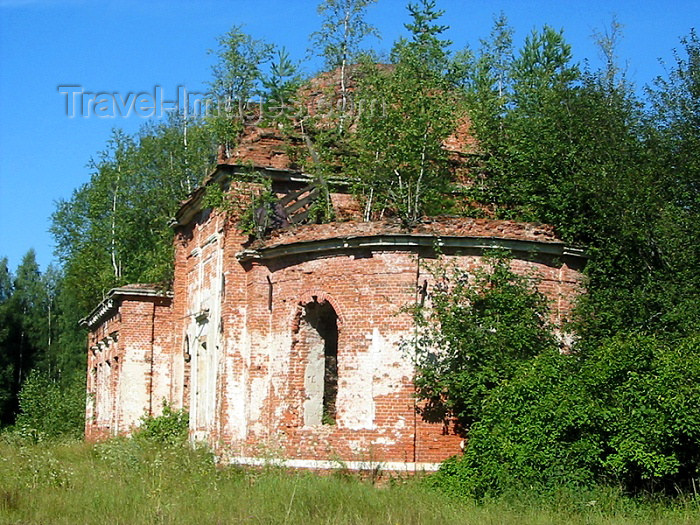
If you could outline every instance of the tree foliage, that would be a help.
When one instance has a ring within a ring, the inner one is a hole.
[[[145,126],[133,137],[116,130],[106,148],[90,165],[92,172],[90,181],[78,188],[68,200],[59,201],[52,217],[51,231],[56,242],[56,253],[64,268],[56,295],[58,337],[58,367],[65,373],[84,367],[85,333],[78,323],[104,296],[113,287],[136,282],[150,283],[166,288],[171,281],[173,264],[172,230],[169,224],[180,202],[196,187],[211,168],[215,149],[211,130],[201,123],[182,117],[173,117],[162,124]]]
[[[700,325],[700,272],[700,243],[696,242],[700,235],[700,127],[700,41],[694,30],[681,40],[682,49],[674,51],[675,63],[666,78],[658,78],[648,91],[652,104],[647,127],[650,156],[653,161],[652,172],[659,192],[658,203],[655,211],[652,242],[657,264],[653,268],[649,286],[658,304],[659,321],[665,325],[689,333],[695,333]]]
[[[297,64],[291,60],[289,54],[285,48],[278,48],[271,62],[269,72],[262,80],[263,87],[266,91],[262,110],[264,114],[262,115],[264,123],[270,121],[274,122],[287,123],[289,119],[288,113],[293,109],[294,100],[298,90],[302,83],[302,78]]]
[[[466,400],[480,411],[471,421],[464,455],[446,463],[434,482],[452,492],[482,496],[531,489],[549,491],[565,485],[575,488],[601,483],[617,484],[627,491],[663,491],[669,494],[691,489],[700,465],[698,438],[700,418],[689,400],[697,396],[698,259],[697,146],[698,43],[694,33],[682,40],[686,54],[677,53],[675,66],[666,79],[658,79],[649,92],[653,104],[647,112],[628,84],[619,78],[611,40],[605,42],[606,69],[593,71],[570,64],[570,50],[559,34],[547,28],[530,36],[512,66],[504,104],[495,104],[494,75],[485,82],[467,83],[471,103],[480,105],[472,114],[483,149],[484,199],[493,203],[501,217],[544,221],[554,225],[567,240],[586,244],[589,255],[587,292],[580,302],[575,325],[579,336],[574,355],[565,356],[540,344],[541,352],[479,401],[461,393],[452,406]],[[464,336],[475,337],[464,327]]]
[[[416,342],[417,373],[415,380],[418,396],[427,402],[422,414],[426,419],[441,421],[452,417],[464,430],[480,419],[483,406],[492,390],[515,376],[523,365],[542,352],[556,348],[554,337],[548,324],[546,300],[527,277],[517,275],[511,269],[508,257],[493,255],[486,260],[488,267],[476,270],[472,275],[461,269],[438,266],[434,269],[436,281],[431,297],[431,303],[426,312],[419,312],[420,335]]]
[[[48,373],[37,370],[33,370],[23,385],[19,395],[20,412],[15,423],[14,431],[23,438],[35,441],[69,437],[78,438],[82,436],[85,422],[85,377],[83,373],[77,372],[66,378],[62,382],[50,377]]]
[[[399,40],[391,53],[395,63],[385,68],[371,64],[365,68],[360,84],[359,97],[365,106],[360,114],[353,143],[356,155],[350,169],[361,180],[361,191],[366,201],[368,217],[373,209],[381,216],[386,212],[397,214],[405,223],[415,223],[425,214],[435,213],[445,209],[445,199],[451,179],[447,153],[442,146],[443,142],[455,129],[461,99],[447,76],[450,57],[447,47],[450,42],[439,37],[447,27],[436,22],[442,14],[432,1],[424,1],[419,4],[408,4],[413,23],[405,24],[412,38]]]
[[[12,278],[8,266],[7,258],[1,258],[0,263],[0,425],[11,421],[14,410],[14,397],[16,393],[15,378],[15,365],[13,351],[16,335],[16,326],[14,322],[14,313],[9,304],[12,293]]]
[[[325,68],[330,69],[346,66],[358,57],[361,41],[370,36],[378,37],[377,29],[365,21],[365,13],[368,7],[376,2],[376,0],[325,0],[318,5],[318,12],[323,18],[321,29],[311,34],[310,40],[318,50],[319,54],[325,59]]]
[[[505,14],[501,13],[495,20],[489,38],[480,40],[481,47],[478,56],[474,57],[468,49],[462,52],[465,70],[462,76],[465,90],[469,99],[469,113],[482,140],[488,135],[493,133],[497,136],[501,129],[500,121],[504,116],[512,91],[513,43],[513,30],[509,25]]]
[[[345,130],[348,108],[348,66],[358,58],[361,42],[369,36],[379,37],[378,33],[375,27],[366,22],[365,15],[366,9],[377,0],[325,0],[318,5],[318,12],[323,18],[322,28],[311,35],[311,41],[317,47],[324,58],[326,68],[330,70],[340,67],[340,86],[341,104],[338,125],[338,132],[342,135]]]
[[[214,148],[210,132],[202,125],[175,118],[165,124],[144,127],[137,136],[129,136],[116,130],[107,147],[91,165],[93,173],[90,181],[75,191],[70,199],[58,203],[51,230],[56,240],[56,251],[65,269],[66,285],[76,297],[83,313],[89,311],[112,287],[132,282],[169,283],[172,271],[172,232],[168,223],[181,200],[196,187],[211,167]]]
[[[605,64],[600,70],[576,63],[562,32],[547,26],[532,32],[517,50],[507,18],[502,13],[478,48],[453,54],[436,0],[422,0],[408,5],[407,35],[394,43],[388,65],[369,60],[355,67],[363,40],[376,32],[364,17],[373,0],[324,0],[318,8],[324,22],[312,38],[329,68],[340,68],[340,113],[312,116],[300,106],[290,115],[302,78],[289,54],[234,27],[216,42],[210,113],[205,121],[177,117],[132,136],[116,131],[105,149],[90,165],[92,179],[58,204],[51,223],[62,268],[40,271],[30,252],[13,274],[0,258],[0,422],[9,424],[21,407],[19,426],[41,436],[74,417],[78,396],[63,399],[72,371],[84,368],[84,334],[76,324],[112,287],[131,282],[167,283],[172,273],[172,233],[167,223],[179,201],[192,191],[213,164],[216,144],[230,154],[245,123],[260,122],[302,137],[307,150],[299,161],[324,189],[330,176],[350,176],[365,206],[365,219],[395,216],[410,226],[426,215],[452,212],[456,191],[451,160],[443,144],[467,114],[480,151],[469,164],[472,185],[458,190],[486,208],[494,218],[551,223],[565,241],[587,246],[587,294],[580,300],[573,325],[578,339],[572,355],[560,355],[546,321],[546,306],[529,281],[513,274],[504,260],[494,260],[489,271],[472,275],[444,270],[432,295],[432,311],[418,319],[418,394],[428,403],[424,417],[455,418],[468,434],[464,457],[446,463],[435,482],[454,491],[482,496],[513,489],[616,483],[631,491],[682,488],[698,476],[700,416],[693,400],[698,397],[698,327],[700,323],[700,43],[694,30],[683,39],[666,76],[656,79],[643,99],[626,80],[616,58],[621,26],[614,19],[608,32],[596,36]],[[162,429],[154,422],[153,433],[166,435],[181,423],[182,414],[168,413]]]
[[[37,263],[34,250],[30,249],[25,255],[13,275],[7,267],[7,259],[0,260],[0,424],[7,424],[12,422],[18,409],[18,395],[23,383],[34,367],[55,373],[56,362],[54,337],[57,330],[56,287],[58,278],[54,270],[50,268],[42,274]]]
[[[452,492],[482,497],[517,490],[551,491],[567,486],[575,489],[599,483],[615,484],[630,492],[663,491],[670,495],[692,488],[692,480],[697,477],[700,457],[700,411],[692,400],[699,394],[698,337],[671,344],[650,336],[620,335],[592,349],[585,355],[563,357],[556,352],[546,352],[530,362],[511,380],[495,390],[484,407],[481,420],[471,429],[464,456],[448,462],[434,482]]]
[[[233,26],[227,33],[218,38],[218,48],[208,52],[216,55],[217,60],[212,69],[212,79],[209,83],[213,97],[211,113],[208,117],[208,123],[218,143],[224,146],[229,154],[245,121],[250,116],[248,111],[251,100],[254,96],[262,94],[264,75],[262,67],[273,59],[274,47],[243,32],[241,26]]]

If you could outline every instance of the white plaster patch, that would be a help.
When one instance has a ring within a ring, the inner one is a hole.
[[[121,374],[121,390],[120,394],[122,418],[125,429],[138,424],[142,415],[148,410],[148,396],[146,390],[147,381],[146,378],[150,368],[143,362],[133,362],[125,361],[122,367]]]
[[[388,438],[386,437],[377,437],[379,438],[375,438],[372,442],[373,445],[392,445],[396,444],[396,441]]]
[[[250,386],[249,419],[252,423],[259,423],[262,418],[262,412],[268,389],[267,390],[268,379],[265,377],[256,377],[249,381]]]
[[[312,339],[312,334],[317,335],[311,330],[307,330],[307,336],[309,351],[305,369],[304,384],[306,396],[304,403],[304,426],[314,426],[322,424],[324,387],[325,366],[323,341],[320,336]]]
[[[374,372],[372,389],[374,397],[388,395],[396,392],[401,388],[404,378],[411,378],[413,374],[413,366],[400,349],[400,339],[406,334],[392,334],[385,337],[381,334],[378,328],[374,328],[372,341],[369,352],[374,365]]]
[[[226,390],[228,414],[226,431],[235,439],[245,439],[247,428],[246,407],[247,375],[244,370],[234,374],[233,358],[228,357],[228,370]]]
[[[338,391],[337,400],[342,425],[352,430],[374,429],[375,405],[373,398],[371,379],[374,373],[373,364],[367,351],[355,357],[355,367],[347,367],[347,362],[343,363],[342,350],[339,354],[339,374],[341,381]]]
[[[354,456],[360,456],[365,453],[367,448],[365,442],[364,438],[360,437],[360,438],[348,442],[348,447]]]
[[[283,334],[276,334],[269,338],[268,344],[270,359],[270,395],[275,396],[276,402],[274,406],[274,415],[276,420],[280,420],[289,407],[287,400],[288,395],[288,391],[291,351],[291,333],[284,332]]]
[[[440,468],[440,463],[396,462],[351,461],[312,460],[306,459],[275,459],[239,456],[227,458],[233,464],[237,464],[257,466],[268,466],[272,465],[290,468],[318,469],[325,470],[336,469],[340,468],[354,470],[374,470],[378,469],[383,471],[402,472],[431,472],[436,471]]]
[[[393,334],[385,337],[376,326],[371,333],[365,336],[370,343],[368,350],[357,355],[355,361],[355,367],[347,372],[343,378],[342,388],[338,391],[338,401],[343,410],[343,424],[349,428],[355,430],[377,428],[374,422],[376,409],[375,400],[378,396],[388,395],[397,392],[402,387],[404,379],[412,377],[413,369],[412,364],[402,353],[399,344],[402,334]]]

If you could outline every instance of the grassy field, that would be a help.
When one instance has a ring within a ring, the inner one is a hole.
[[[449,498],[428,488],[418,479],[385,479],[379,486],[344,473],[322,476],[270,467],[264,469],[216,468],[209,453],[174,447],[161,447],[144,442],[116,440],[98,445],[81,443],[25,444],[0,437],[0,524],[101,524],[273,524],[487,524],[608,523],[613,524],[652,523],[700,523],[700,509],[696,500],[688,499],[672,504],[642,503],[621,497],[612,491],[598,491],[594,494],[562,494],[545,501],[519,497],[479,503]]]

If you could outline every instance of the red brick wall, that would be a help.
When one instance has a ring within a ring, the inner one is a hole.
[[[161,409],[162,398],[168,398],[168,393],[162,390],[169,388],[171,372],[168,356],[172,347],[173,322],[170,299],[166,297],[149,297],[136,295],[132,297],[117,297],[115,307],[100,324],[90,331],[88,338],[88,362],[86,420],[86,439],[94,440],[117,434],[128,434],[144,415],[157,415]]]
[[[316,239],[401,232],[395,225],[386,223],[346,223],[306,226],[274,234],[268,241],[249,243],[247,237],[235,229],[235,221],[203,216],[179,234],[175,288],[175,317],[186,319],[179,332],[193,332],[192,316],[198,311],[195,296],[220,279],[221,289],[215,292],[221,305],[216,319],[209,318],[206,324],[219,323],[219,329],[209,330],[208,349],[216,346],[213,417],[205,422],[192,421],[196,437],[205,438],[221,452],[236,457],[278,457],[313,460],[339,458],[346,461],[438,462],[458,452],[462,437],[441,424],[425,423],[416,413],[410,361],[398,346],[401,338],[412,333],[412,321],[402,308],[416,300],[416,285],[433,279],[419,261],[418,252],[382,250],[332,254],[287,256],[275,259],[240,263],[235,255],[245,248],[288,245]],[[330,301],[339,318],[337,424],[304,426],[306,352],[298,331],[299,310],[316,295],[317,301]],[[504,221],[453,219],[422,225],[417,235],[467,235],[551,243],[559,243],[549,227]],[[539,288],[551,299],[553,321],[560,321],[570,309],[570,302],[580,289],[580,273],[543,255],[538,261],[516,259],[512,266],[520,273],[534,273],[540,280]],[[448,260],[471,271],[483,263],[480,255],[445,255]],[[220,254],[222,264],[200,268],[208,247]],[[190,403],[197,397],[190,391]]]
[[[397,347],[401,337],[409,343],[413,328],[411,317],[402,309],[415,301],[417,284],[433,279],[420,264],[415,253],[383,251],[371,253],[330,256],[320,259],[302,256],[289,257],[264,264],[255,262],[248,267],[248,311],[246,327],[250,335],[250,360],[249,382],[265,386],[265,393],[250,392],[248,430],[245,440],[236,439],[227,432],[228,425],[224,422],[222,440],[235,450],[235,456],[253,456],[258,454],[261,446],[280,452],[283,457],[307,459],[329,459],[422,462],[438,462],[458,452],[462,437],[440,424],[425,423],[416,414],[410,363]],[[304,376],[305,353],[298,349],[295,324],[301,305],[314,298],[332,303],[339,318],[337,425],[303,426]],[[553,302],[553,316],[558,319],[565,315],[569,305],[558,298],[561,293],[572,293],[579,281],[578,276],[562,276],[569,269],[545,263],[516,260],[513,265],[517,272],[535,272],[541,280],[540,288]],[[471,271],[483,263],[481,256],[446,256],[451,261]]]
[[[265,258],[265,249],[275,246],[293,247],[307,241],[393,234],[411,234],[430,238],[467,236],[561,245],[549,227],[511,222],[463,219],[435,220],[409,233],[390,223],[345,223],[309,225],[275,234],[265,242],[254,242],[235,228],[235,220],[214,212],[205,212],[177,231],[173,304],[161,310],[149,301],[122,301],[118,314],[91,332],[91,346],[116,329],[120,334],[114,353],[135,365],[128,380],[137,381],[141,369],[143,384],[130,385],[143,394],[142,410],[156,412],[163,397],[177,407],[189,407],[192,437],[207,440],[222,455],[238,458],[280,458],[314,461],[370,461],[433,464],[459,452],[461,438],[452,427],[423,421],[416,411],[410,354],[413,322],[404,308],[416,300],[418,287],[427,281],[429,290],[434,281],[427,268],[434,257],[427,248],[359,248]],[[330,303],[338,317],[338,382],[335,424],[304,425],[304,413],[307,394],[309,340],[299,323],[303,306],[313,301]],[[553,322],[560,322],[570,311],[572,299],[581,291],[581,275],[565,256],[561,262],[551,255],[523,255],[512,262],[515,271],[537,277],[540,289],[551,301]],[[96,410],[104,388],[89,373],[88,388],[96,396],[88,410],[88,436],[111,430],[103,421],[105,416]],[[476,249],[456,253],[445,250],[446,262],[473,271],[485,262]],[[241,262],[236,255],[248,248],[260,249],[264,257]],[[126,411],[123,399],[114,401],[116,415],[121,410],[132,414],[138,404],[134,400]],[[107,351],[89,359],[89,370],[109,359]],[[240,183],[234,187],[244,205],[250,186]],[[151,363],[149,341],[153,341],[153,374],[140,365]],[[125,374],[112,374],[112,383],[124,382]],[[128,421],[117,422],[121,432]]]
[[[112,429],[116,426],[117,418],[115,414],[116,394],[116,381],[106,381],[108,367],[115,365],[116,371],[115,378],[118,378],[119,360],[123,360],[123,353],[120,349],[119,340],[115,341],[109,334],[121,332],[121,319],[118,312],[114,312],[88,335],[87,384],[86,417],[85,435],[88,440],[93,440],[112,435]]]

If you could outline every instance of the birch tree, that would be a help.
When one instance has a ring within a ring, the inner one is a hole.
[[[375,27],[365,21],[365,15],[368,7],[377,0],[324,0],[318,7],[318,12],[323,20],[321,29],[311,35],[312,44],[316,47],[317,53],[325,58],[325,66],[329,71],[340,67],[340,90],[341,102],[338,129],[341,134],[345,131],[348,107],[348,66],[357,59],[362,41],[369,36],[379,37],[379,33]]]
[[[204,178],[214,161],[214,141],[208,127],[196,122],[187,123],[188,141],[184,142],[185,122],[180,118],[173,118],[166,122],[145,127],[133,137],[116,131],[107,147],[91,165],[93,173],[90,181],[74,191],[70,199],[59,202],[53,215],[51,229],[56,242],[56,252],[64,266],[66,282],[84,314],[113,287],[131,282],[168,283],[172,270],[172,231],[168,224],[180,201]]]
[[[410,39],[402,39],[397,42],[392,53],[394,64],[391,68],[366,67],[360,83],[360,96],[363,101],[374,101],[376,105],[361,112],[354,140],[357,155],[354,171],[361,180],[366,202],[366,217],[396,214],[408,225],[417,222],[423,214],[444,211],[448,202],[445,198],[451,178],[447,154],[442,146],[443,142],[455,129],[459,97],[447,77],[450,61],[448,50],[449,41],[440,38],[447,27],[437,22],[443,12],[435,9],[435,2],[425,0],[418,4],[408,4],[412,22],[405,25],[410,32]]]
[[[246,112],[251,99],[256,95],[262,95],[263,66],[272,60],[274,47],[243,32],[241,26],[234,26],[226,33],[217,39],[218,49],[208,51],[218,59],[212,67],[212,79],[209,83],[213,97],[214,114],[210,115],[208,121],[220,145],[224,146],[227,158],[230,155],[235,141],[247,116]]]

